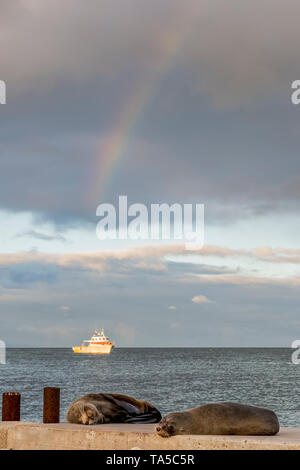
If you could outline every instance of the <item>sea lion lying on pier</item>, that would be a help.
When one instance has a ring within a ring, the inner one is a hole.
[[[128,396],[119,394],[87,394],[75,400],[69,407],[66,414],[66,418],[69,423],[92,425],[93,424],[118,423],[158,423],[161,419],[161,413],[152,405],[145,401],[140,401]]]
[[[225,403],[207,404],[181,412],[174,412],[166,415],[159,423],[156,427],[156,433],[162,437],[168,437],[180,434],[217,435],[274,435],[278,433],[280,426],[276,414],[271,410],[259,407],[234,403]]]

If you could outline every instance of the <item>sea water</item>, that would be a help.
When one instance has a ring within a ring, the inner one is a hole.
[[[291,360],[292,349],[276,348],[115,348],[110,355],[75,355],[71,349],[26,348],[26,349],[7,349],[6,365],[0,363],[0,393],[11,391],[21,393],[21,419],[25,421],[42,421],[42,412],[43,386],[61,387],[61,421],[65,421],[65,414],[68,406],[75,398],[87,393],[120,393],[151,402],[164,414],[173,411],[179,411],[211,402],[228,401],[251,404],[270,408],[276,412],[282,425],[300,426],[300,365],[293,364]]]

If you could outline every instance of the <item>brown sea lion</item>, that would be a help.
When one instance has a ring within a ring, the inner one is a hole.
[[[278,433],[279,429],[279,423],[276,415],[273,411],[264,408],[236,403],[223,402],[225,403],[208,404],[184,411],[166,414],[156,427],[156,433],[162,437],[168,437],[180,434],[217,435],[274,435]]]
[[[159,411],[152,405],[145,401],[140,401],[128,396],[119,394],[87,394],[73,401],[67,411],[66,418],[69,423],[82,424],[86,424],[125,423],[156,423],[160,421],[161,415]]]

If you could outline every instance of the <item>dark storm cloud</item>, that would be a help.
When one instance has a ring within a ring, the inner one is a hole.
[[[34,212],[37,220],[50,219],[61,225],[95,222],[95,210],[104,189],[95,170],[107,155],[99,152],[99,143],[111,133],[122,110],[149,77],[156,77],[145,91],[145,104],[128,146],[124,148],[121,163],[106,185],[105,197],[110,203],[120,194],[127,194],[133,202],[175,202],[199,201],[205,203],[207,220],[217,223],[261,215],[279,210],[296,211],[299,199],[298,182],[300,171],[298,151],[299,110],[290,103],[290,83],[300,76],[298,43],[300,39],[298,23],[299,4],[295,0],[252,2],[243,5],[237,1],[183,1],[91,0],[87,6],[78,0],[36,2],[11,0],[1,3],[0,36],[1,78],[7,81],[8,104],[0,108],[0,132],[1,142],[0,165],[0,206],[9,210]]]
[[[183,4],[180,0],[154,1],[150,2],[135,0],[90,0],[88,7],[79,0],[55,0],[42,2],[18,0],[10,0],[1,3],[1,57],[5,78],[17,87],[19,91],[48,89],[61,80],[83,84],[87,79],[97,76],[112,78],[119,77],[121,83],[132,73],[157,66],[159,57],[164,57],[166,47],[180,35],[177,49],[181,49],[185,54],[177,54],[174,61],[182,65],[186,77],[195,76],[198,89],[217,103],[230,106],[251,101],[253,97],[262,97],[274,94],[284,96],[286,92],[280,88],[291,72],[298,73],[297,61],[299,37],[297,15],[299,6],[297,0],[287,0],[284,4],[278,0],[267,0],[242,4],[237,0],[205,0],[200,3],[196,0],[189,0]]]

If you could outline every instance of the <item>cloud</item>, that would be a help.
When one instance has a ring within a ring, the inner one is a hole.
[[[247,272],[242,262],[245,258],[244,254],[218,258],[224,271],[225,260],[230,264],[236,259],[241,265],[240,273],[208,271],[205,275],[198,271],[196,262],[191,264],[189,255],[186,270],[178,269],[179,259],[183,260],[182,247],[173,247],[173,251],[181,255],[174,264],[165,258],[171,247],[152,247],[148,246],[117,252],[99,252],[86,254],[52,255],[40,253],[18,253],[0,256],[0,296],[1,312],[6,313],[1,335],[8,345],[23,346],[70,346],[81,343],[84,338],[89,337],[95,325],[103,326],[113,341],[123,347],[170,346],[178,345],[175,335],[179,328],[184,346],[241,345],[246,342],[250,345],[287,345],[299,324],[298,312],[300,278],[283,272],[284,265],[266,261],[268,266],[272,263],[273,275],[263,277],[260,271],[255,274]],[[134,268],[139,262],[166,263],[167,268],[158,274],[156,270]],[[207,304],[208,300],[210,313],[204,324],[199,321],[199,310],[194,305]],[[237,334],[232,338],[225,335],[226,325],[234,325]],[[265,338],[257,332],[257,324],[268,326]],[[208,248],[207,269],[210,267],[212,248]],[[216,253],[226,253],[225,247],[215,248]],[[23,326],[26,318],[26,328],[16,331],[15,325]],[[26,273],[15,277],[11,275],[12,271]],[[176,310],[165,309],[177,305],[182,306]],[[101,324],[99,325],[99,305],[101,305]],[[199,257],[202,267],[206,258]],[[170,292],[172,292],[172,303],[170,306]],[[199,327],[202,333],[199,339]],[[249,256],[250,261],[256,258]]]
[[[45,241],[57,241],[66,242],[66,238],[60,234],[57,234],[51,235],[35,231],[36,230],[29,230],[27,231],[21,232],[16,235],[16,238],[20,238],[27,237],[33,238]]]
[[[167,307],[169,308],[167,309],[172,310],[176,310],[177,308],[177,307],[172,305]]]
[[[17,325],[16,330],[18,333],[25,334],[31,333],[41,337],[42,341],[47,340],[55,341],[55,338],[58,337],[63,340],[70,339],[74,333],[78,333],[78,328],[74,327],[69,327],[49,326],[45,327],[30,325],[31,326],[25,325]]]
[[[284,4],[278,0],[265,0],[263,7],[255,1],[239,7],[234,0],[228,1],[223,5],[215,1],[203,0],[200,5],[197,0],[190,0],[185,6],[178,0],[168,0],[163,4],[154,0],[150,6],[137,0],[127,0],[126,9],[120,0],[110,2],[106,0],[90,1],[87,9],[79,0],[66,0],[62,3],[56,0],[40,3],[30,0],[26,2],[12,0],[3,4],[0,25],[0,37],[2,69],[8,82],[20,91],[43,91],[55,86],[60,81],[83,83],[94,76],[112,80],[131,69],[150,73],[158,67],[162,67],[174,51],[177,55],[175,63],[181,72],[185,68],[194,84],[194,90],[208,95],[217,106],[237,106],[253,99],[278,93],[284,94],[286,83],[297,76],[298,71],[295,59],[298,55],[299,32],[297,20],[298,3],[294,0],[288,0]],[[11,44],[9,52],[5,44]],[[272,12],[272,22],[268,21]],[[26,65],[22,59],[26,55]]]
[[[211,299],[210,301],[206,296],[202,295],[197,295],[192,298],[192,302],[199,304],[200,303],[211,303]]]
[[[19,287],[21,289],[26,286],[32,286],[36,284],[42,284],[44,283],[52,285],[58,282],[59,277],[61,270],[57,264],[53,263],[46,263],[48,264],[41,263],[35,260],[30,260],[32,261],[9,264],[4,266],[0,264],[0,286],[9,289]]]
[[[283,96],[285,92],[286,83],[290,83],[291,77],[297,77],[298,72],[294,59],[298,54],[295,41],[300,39],[295,13],[299,10],[296,0],[290,0],[284,5],[278,0],[266,0],[260,9],[257,2],[252,2],[242,6],[233,0],[221,5],[219,1],[201,2],[201,15],[197,21],[198,29],[191,34],[191,38],[186,47],[186,62],[199,76],[198,91],[209,93],[215,105],[219,107],[233,107],[251,103],[254,99],[270,97],[275,94]],[[273,19],[272,24],[268,21],[270,13]],[[284,40],[280,41],[280,30]]]
[[[83,253],[48,254],[36,251],[0,254],[0,266],[20,266],[32,263],[32,267],[39,266],[49,267],[50,271],[55,265],[58,269],[95,271],[99,274],[109,272],[126,276],[132,272],[136,272],[162,275],[170,271],[182,276],[186,273],[198,278],[217,279],[238,279],[237,272],[241,271],[241,267],[213,266],[210,259],[234,261],[242,264],[246,262],[259,261],[271,265],[283,264],[294,265],[300,264],[300,249],[286,249],[279,247],[259,247],[252,250],[227,248],[223,246],[205,245],[202,249],[190,251],[186,250],[183,243],[162,245],[149,245],[117,250],[107,250]],[[196,261],[187,263],[183,262],[185,258],[192,255]],[[178,260],[171,261],[168,256],[179,256]],[[242,279],[247,279],[246,272],[240,274]],[[206,258],[210,260],[207,264],[203,264]]]
[[[224,246],[206,245],[202,249],[192,251],[186,250],[184,243],[172,243],[170,244],[150,245],[138,246],[131,248],[115,250],[107,250],[83,253],[75,253],[49,254],[35,251],[6,254],[0,254],[0,264],[17,264],[23,262],[37,261],[45,263],[56,263],[60,266],[81,266],[89,269],[102,270],[106,262],[113,261],[128,261],[132,260],[136,262],[135,266],[152,270],[162,271],[166,270],[166,265],[172,263],[164,258],[168,255],[196,255],[202,258],[208,257],[229,258],[259,258],[254,251],[243,249],[232,249]],[[204,269],[211,269],[207,265]],[[221,267],[221,271],[227,268]],[[217,268],[211,267],[213,271]],[[276,255],[273,260],[276,262]]]
[[[30,211],[37,220],[50,220],[63,227],[96,223],[95,210],[101,197],[112,203],[116,194],[128,194],[133,202],[187,201],[200,199],[207,205],[207,221],[216,224],[230,224],[237,220],[248,220],[278,211],[296,213],[299,199],[297,187],[300,171],[298,154],[297,117],[289,99],[291,81],[297,78],[300,34],[297,21],[298,2],[294,1],[265,0],[263,7],[257,2],[250,2],[242,8],[233,0],[224,3],[192,0],[185,4],[179,0],[144,2],[128,0],[125,8],[122,0],[91,0],[88,9],[78,0],[36,2],[11,0],[3,2],[0,21],[1,72],[8,86],[8,103],[5,108],[5,125],[0,132],[3,151],[0,158],[0,199],[2,208],[12,211]],[[102,172],[111,159],[101,144],[110,141],[127,142],[119,156],[120,168],[116,170],[113,178],[107,177],[105,195],[101,183]],[[127,129],[135,126],[129,124],[133,103],[144,103],[142,115],[137,110],[138,131],[128,140]],[[265,159],[269,162],[268,173],[264,172]],[[285,154],[285,165],[282,169],[282,154]]]
[[[204,275],[191,275],[191,277],[180,280],[184,283],[197,284],[197,283],[201,284],[206,283],[211,284],[244,285],[261,285],[280,286],[280,285],[289,287],[296,288],[300,286],[300,278],[297,276],[279,277],[269,276],[271,277],[255,276],[246,275],[240,276],[234,276],[230,275],[226,276],[220,275],[215,276],[213,275],[208,276]]]

